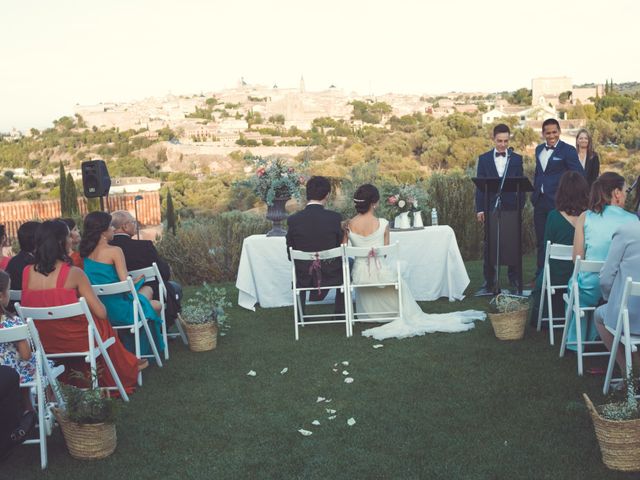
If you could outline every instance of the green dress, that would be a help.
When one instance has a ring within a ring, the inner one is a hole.
[[[106,308],[109,321],[114,326],[132,325],[133,321],[132,299],[130,294],[104,295],[99,298]],[[95,261],[87,257],[84,261],[84,270],[92,285],[115,283],[120,281],[114,265]],[[164,350],[164,345],[161,330],[161,319],[156,313],[148,299],[142,295],[137,295],[146,318],[157,348],[160,353]],[[135,353],[134,335],[127,330],[119,330],[119,335],[127,350]],[[149,355],[153,352],[143,328],[140,332],[140,346],[142,355]],[[141,281],[135,286],[138,290],[143,282]]]
[[[544,240],[545,250],[548,240],[555,244],[573,245],[575,228],[558,210],[554,209],[548,215],[545,227]],[[550,260],[551,282],[552,285],[566,285],[573,272],[574,262],[558,260]],[[542,287],[543,270],[537,277],[535,287],[531,294],[532,302],[530,321],[531,326],[537,326],[540,298]],[[552,298],[554,316],[561,316],[565,311],[565,306],[562,297],[564,290],[559,290]],[[548,316],[547,302],[545,300],[543,316]]]

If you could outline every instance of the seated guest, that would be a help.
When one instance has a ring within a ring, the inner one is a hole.
[[[128,276],[128,270],[122,250],[118,247],[109,245],[109,241],[113,238],[114,229],[111,225],[112,216],[104,212],[96,211],[88,214],[84,220],[83,237],[80,244],[80,254],[84,262],[84,270],[92,285],[113,283],[126,280]],[[138,292],[138,297],[153,336],[155,344],[160,352],[164,347],[161,332],[161,319],[158,315],[160,305],[158,301],[150,300],[152,293],[150,287],[142,286],[141,277],[134,279]],[[131,325],[135,321],[132,306],[133,298],[129,295],[115,294],[101,296],[101,300],[107,311],[107,317],[113,326]],[[143,330],[140,335],[141,354],[147,355],[152,353],[146,334]],[[121,332],[125,346],[131,351],[135,351],[134,335],[128,332]]]
[[[287,221],[288,229],[286,237],[287,255],[289,255],[289,247],[298,250],[308,252],[316,252],[337,247],[341,245],[343,237],[343,231],[341,225],[342,218],[339,213],[324,209],[331,191],[330,182],[325,177],[315,176],[309,179],[306,186],[306,196],[308,201],[305,209],[290,216]],[[309,271],[311,262],[307,261],[295,261],[297,288],[307,288],[316,286],[320,281],[323,286],[340,285],[343,280],[341,262],[322,262],[320,273],[312,275]],[[336,291],[335,314],[344,314],[344,296]],[[310,300],[320,300],[326,297],[330,290],[311,290]],[[302,293],[299,298],[304,311],[306,296]]]
[[[6,228],[4,224],[0,224],[0,270],[6,270],[8,263],[12,257],[4,255],[4,248],[9,246],[8,243],[8,238],[6,232]]]
[[[26,266],[34,263],[35,239],[36,231],[40,224],[34,221],[29,221],[22,224],[18,230],[18,240],[20,247],[20,252],[9,261],[6,270],[10,276],[12,288],[19,291],[22,287],[22,279],[23,271]]]
[[[60,220],[66,224],[70,231],[71,239],[71,245],[69,255],[73,265],[83,269],[83,262],[78,250],[81,239],[81,236],[75,221],[71,218],[60,218]]]
[[[556,208],[549,212],[545,227],[544,240],[545,250],[548,241],[554,244],[573,245],[575,226],[580,215],[587,209],[589,194],[589,186],[583,175],[574,171],[567,171],[561,177],[556,194],[555,204]],[[573,266],[571,262],[550,259],[551,285],[562,285],[568,282],[573,270]],[[532,304],[530,324],[535,327],[538,319],[540,297],[542,288],[543,272],[541,271],[536,280],[536,286],[532,293]],[[565,307],[562,296],[564,292],[558,291],[552,298],[553,311],[555,316],[560,316]],[[543,315],[548,316],[547,306],[545,301]]]
[[[607,256],[613,234],[619,227],[627,223],[638,222],[638,216],[624,210],[626,197],[625,182],[622,176],[613,172],[605,172],[593,183],[590,194],[589,210],[581,214],[576,223],[575,230],[573,254],[574,258],[579,255],[583,260],[604,261]],[[587,307],[596,307],[601,297],[598,273],[587,272],[579,274],[578,281],[580,292],[580,305]],[[582,320],[582,341],[590,341],[598,339],[598,334],[593,322],[588,322],[589,315],[585,315]],[[568,334],[568,342],[576,341],[574,317],[570,319]],[[571,350],[576,350],[575,344],[566,346]]]
[[[632,222],[623,225],[614,233],[607,259],[600,273],[600,285],[603,298],[607,303],[598,307],[594,314],[596,326],[601,338],[610,351],[614,338],[604,325],[614,330],[616,329],[622,295],[627,278],[631,277],[633,281],[640,282],[640,222]],[[635,335],[640,335],[640,299],[634,296],[630,298],[628,305],[630,334]],[[616,360],[622,372],[625,372],[625,356],[624,347],[621,343],[617,352]],[[637,351],[633,354],[635,363],[638,367]]]
[[[136,234],[137,223],[129,211],[121,210],[112,213],[112,225],[115,229],[113,238],[110,244],[121,248],[124,255],[128,270],[136,270],[149,267],[155,262],[167,290],[166,319],[169,326],[173,324],[180,310],[180,300],[182,296],[182,288],[180,284],[170,280],[171,270],[168,264],[158,253],[152,241],[135,239],[132,237]],[[159,299],[158,282],[154,281],[146,284],[153,289],[153,298]]]
[[[107,319],[107,313],[104,306],[95,294],[87,277],[81,269],[70,265],[67,253],[71,242],[69,228],[62,222],[55,220],[45,222],[37,229],[36,238],[35,264],[27,267],[24,273],[21,304],[27,307],[48,307],[65,305],[76,303],[79,297],[84,297],[91,312],[99,335],[104,340],[111,337],[115,338],[115,343],[107,349],[115,369],[126,391],[133,392],[136,386],[138,371],[148,366],[148,361],[138,359],[123,346]],[[45,351],[49,354],[88,350],[87,320],[83,317],[74,317],[66,319],[53,321],[35,321]],[[61,359],[65,366],[65,377],[73,370],[86,371],[88,367],[83,358],[71,359]],[[98,373],[101,378],[101,384],[114,387],[115,382],[105,364],[103,358],[98,357]]]

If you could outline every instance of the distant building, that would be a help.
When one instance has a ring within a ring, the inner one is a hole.
[[[578,101],[582,104],[589,104],[593,103],[593,98],[604,95],[604,88],[602,84],[591,87],[584,87],[574,88],[570,77],[541,77],[532,79],[532,105],[539,105],[543,103],[547,105],[552,105],[556,107],[560,104],[559,96],[563,93],[570,92],[569,103],[575,105]]]
[[[504,106],[495,108],[487,112],[482,115],[482,125],[490,124],[501,118],[512,117],[518,117],[518,127],[528,126],[529,122],[535,122],[550,118],[556,118],[558,113],[555,108],[543,104],[530,107],[516,106]]]
[[[114,177],[111,182],[110,194],[115,193],[127,193],[146,192],[159,191],[161,187],[161,183],[160,180],[153,179],[146,177]]]

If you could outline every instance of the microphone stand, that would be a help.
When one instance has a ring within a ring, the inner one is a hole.
[[[512,150],[510,147],[506,152],[507,156],[505,167],[501,181],[498,193],[497,192],[494,208],[494,212],[496,212],[497,227],[496,242],[496,264],[495,268],[496,280],[494,284],[494,295],[501,293],[500,284],[500,235],[501,223],[502,201],[502,197],[505,180],[506,179],[510,161],[510,157]]]

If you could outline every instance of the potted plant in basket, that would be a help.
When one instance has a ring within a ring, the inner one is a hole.
[[[188,337],[190,351],[207,351],[216,348],[218,334],[223,336],[227,328],[227,316],[224,309],[232,306],[226,298],[226,290],[222,288],[214,288],[211,284],[204,283],[202,288],[193,297],[186,301],[179,316]]]
[[[635,396],[638,384],[633,370],[622,384],[622,389],[618,391],[613,391],[604,404],[595,407],[586,393],[582,395],[593,422],[596,435],[600,448],[603,462],[610,469],[626,471],[640,471],[640,413],[638,401]]]
[[[529,306],[529,298],[520,296],[500,293],[494,298],[496,313],[490,313],[488,315],[497,338],[501,340],[518,340],[523,338]]]
[[[115,450],[117,441],[115,420],[119,406],[117,400],[109,396],[109,391],[105,388],[94,388],[91,381],[79,372],[71,372],[71,378],[82,379],[88,383],[88,388],[81,388],[71,385],[61,385],[61,392],[65,402],[65,407],[54,409],[54,414],[61,427],[65,442],[71,456],[77,459],[87,460],[104,458],[112,454]]]
[[[306,177],[300,174],[293,165],[287,163],[281,158],[248,157],[253,163],[255,170],[254,175],[241,183],[252,188],[255,193],[267,204],[267,219],[272,221],[273,226],[266,236],[286,236],[286,230],[282,227],[282,223],[287,217],[285,206],[286,202],[293,197],[300,199],[301,195],[301,188],[306,182]]]

